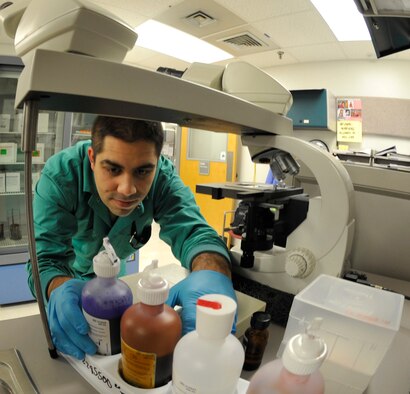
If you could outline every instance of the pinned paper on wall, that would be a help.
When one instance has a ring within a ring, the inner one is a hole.
[[[337,142],[362,142],[362,100],[355,98],[337,98]]]

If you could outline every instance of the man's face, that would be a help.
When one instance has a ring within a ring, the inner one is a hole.
[[[113,215],[122,217],[128,215],[138,206],[148,193],[151,187],[153,181],[158,160],[156,155],[154,143],[141,140],[131,143],[126,142],[111,136],[107,136],[104,140],[102,151],[95,156],[92,148],[88,148],[88,154],[93,172],[98,193],[101,199]]]

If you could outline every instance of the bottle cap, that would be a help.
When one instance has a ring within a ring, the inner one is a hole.
[[[143,304],[150,305],[159,305],[164,304],[168,296],[169,292],[169,285],[167,281],[161,277],[158,273],[153,271],[158,265],[158,260],[153,260],[150,265],[145,268],[142,274],[142,278],[138,281],[137,286],[137,295],[139,299]]]
[[[96,275],[100,277],[107,278],[112,278],[117,277],[120,270],[120,260],[116,254],[112,246],[109,241],[108,237],[103,238],[103,245],[105,249],[96,255],[93,260],[93,268]]]
[[[319,369],[327,354],[327,347],[325,342],[313,332],[319,329],[322,319],[320,318],[315,318],[310,325],[306,328],[306,332],[301,334],[296,335],[289,340],[284,351],[282,358],[283,365],[288,371],[297,375],[308,375]]]
[[[227,296],[219,294],[208,294],[199,298],[197,302],[196,313],[196,332],[202,337],[208,339],[222,339],[226,337],[231,333],[237,306],[236,302],[231,298]]]
[[[269,313],[258,311],[253,314],[251,318],[251,322],[250,323],[252,328],[259,329],[265,329],[269,327],[271,319],[271,315]]]

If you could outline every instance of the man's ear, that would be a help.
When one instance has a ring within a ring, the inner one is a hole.
[[[88,149],[88,156],[91,166],[91,167],[94,172],[95,162],[95,157],[94,152],[92,147],[90,146]]]

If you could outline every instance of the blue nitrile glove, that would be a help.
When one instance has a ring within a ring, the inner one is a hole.
[[[236,295],[231,280],[224,274],[211,270],[198,270],[200,271],[191,272],[188,277],[174,285],[170,290],[168,298],[166,302],[169,306],[174,307],[177,305],[182,307],[181,317],[182,319],[182,335],[194,330],[196,325],[196,304],[198,298],[206,294],[222,294],[230,297],[237,302]],[[236,314],[233,325],[232,333],[236,333]]]
[[[97,347],[88,335],[89,330],[89,326],[82,312],[81,305],[81,296],[82,290],[87,282],[76,279],[70,279],[52,291],[50,297],[47,307],[47,311],[51,334],[55,347],[62,352],[82,360],[86,354],[96,354]]]

